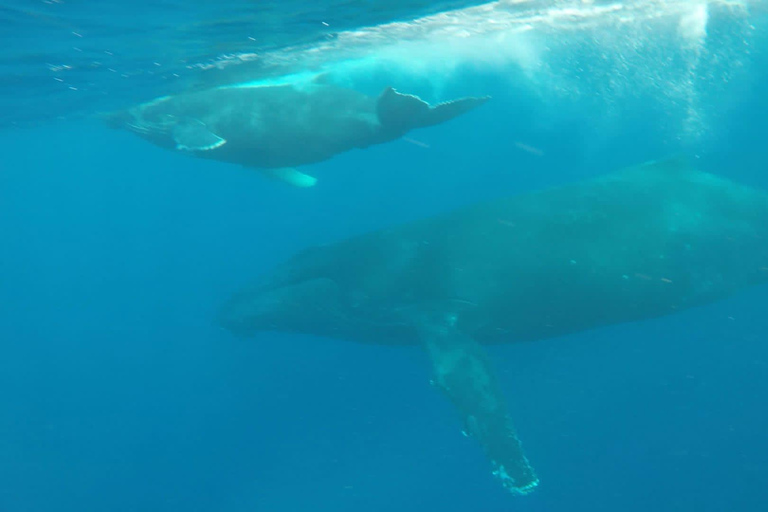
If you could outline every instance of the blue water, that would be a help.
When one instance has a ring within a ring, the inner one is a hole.
[[[767,190],[768,10],[763,2],[532,2],[476,7],[481,2],[295,2],[146,2],[10,2],[0,8],[1,39],[6,43],[0,61],[1,123],[0,152],[0,512],[97,511],[532,511],[764,511],[768,505],[768,343],[767,288],[756,288],[719,303],[657,320],[617,326],[535,343],[489,347],[526,450],[543,483],[532,496],[510,497],[492,477],[480,448],[460,435],[460,424],[448,401],[428,385],[429,365],[420,349],[371,346],[288,334],[238,340],[215,325],[215,312],[233,291],[302,248],[488,199],[582,179],[682,151],[704,169]],[[180,90],[305,70],[332,72],[369,93],[391,84],[435,102],[467,94],[492,94],[492,102],[459,120],[409,134],[410,139],[354,151],[308,168],[320,181],[313,190],[294,189],[234,166],[185,157],[150,145],[129,133],[109,130],[92,119],[93,114]],[[114,49],[111,63],[92,64],[106,48]],[[239,52],[256,52],[258,60],[232,58]]]

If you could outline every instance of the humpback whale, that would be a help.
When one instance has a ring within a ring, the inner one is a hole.
[[[768,282],[768,194],[692,168],[682,159],[672,159],[647,163],[577,183],[480,204],[300,252],[250,286],[238,291],[222,306],[219,323],[237,335],[249,336],[264,331],[291,331],[368,343],[421,345],[431,363],[433,384],[451,400],[463,421],[465,433],[479,441],[503,486],[514,493],[527,494],[540,482],[523,450],[490,363],[483,350],[483,344],[539,340],[613,324],[652,319],[718,300],[750,286]]]
[[[400,93],[389,86],[375,99],[354,90],[315,81],[309,84],[247,85],[229,86],[159,98],[127,110],[103,115],[109,126],[128,129],[158,146],[191,154],[198,157],[238,164],[255,169],[296,186],[307,187],[315,184],[316,179],[295,169],[294,167],[326,160],[341,152],[396,140],[411,130],[442,123],[471,110],[487,101],[489,97],[463,98],[431,106],[416,96]]]

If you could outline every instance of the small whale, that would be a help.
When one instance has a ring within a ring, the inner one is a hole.
[[[389,86],[376,98],[348,89],[315,80],[307,84],[247,85],[227,86],[159,98],[126,110],[102,115],[111,127],[128,129],[160,147],[191,154],[198,157],[232,163],[259,170],[268,175],[299,187],[314,186],[316,178],[298,171],[295,167],[327,160],[342,152],[395,140],[414,129],[440,124],[472,110],[487,101],[489,97],[471,97],[430,105],[416,96],[398,92]]]

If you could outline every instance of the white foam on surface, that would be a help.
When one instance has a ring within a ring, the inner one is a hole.
[[[377,72],[422,79],[430,84],[434,100],[446,100],[444,91],[470,73],[496,73],[509,79],[515,87],[527,87],[531,94],[545,102],[594,101],[606,123],[621,116],[625,102],[641,97],[659,102],[657,108],[677,112],[678,136],[696,139],[710,129],[700,90],[715,94],[724,88],[724,81],[747,68],[749,57],[749,7],[755,2],[727,0],[646,0],[624,1],[576,0],[503,0],[414,19],[345,31],[319,44],[289,47],[258,56],[260,67],[304,68],[303,75],[328,72],[338,84],[351,86]],[[713,11],[732,33],[714,42],[708,35],[708,28],[713,19]],[[236,56],[208,65],[223,68],[248,62],[248,57]],[[273,84],[262,79],[260,85]]]

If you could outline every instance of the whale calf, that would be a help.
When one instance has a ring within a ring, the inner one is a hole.
[[[411,130],[442,123],[471,110],[487,101],[488,97],[458,99],[432,106],[415,96],[401,93],[390,87],[374,98],[353,90],[315,81],[309,84],[247,85],[229,86],[159,98],[124,111],[103,115],[110,126],[130,130],[158,146],[188,153],[198,157],[233,163],[260,170],[266,174],[300,187],[313,186],[317,179],[293,168],[326,160],[341,152],[395,140]]]
[[[648,163],[583,182],[481,204],[300,252],[251,286],[239,291],[222,307],[219,322],[234,333],[247,336],[266,331],[291,331],[368,343],[421,345],[431,361],[434,384],[445,393],[461,415],[465,433],[479,441],[504,487],[519,495],[532,491],[540,481],[522,449],[482,344],[539,340],[608,325],[655,318],[722,299],[744,288],[768,281],[768,194],[692,168],[680,158]]]

